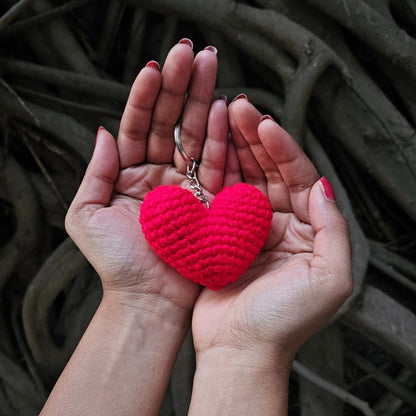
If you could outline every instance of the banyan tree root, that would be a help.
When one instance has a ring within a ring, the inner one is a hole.
[[[32,185],[29,180],[25,171],[16,161],[12,156],[3,156],[1,161],[2,165],[1,174],[1,180],[5,187],[7,197],[13,206],[17,224],[16,229],[12,237],[7,244],[0,248],[0,260],[1,264],[0,273],[0,290],[2,290],[23,256],[28,256],[38,243],[41,224],[41,214]]]
[[[23,273],[27,264],[23,256],[7,257],[0,270],[5,270],[2,288],[3,310],[13,304],[14,316],[22,304],[24,332],[18,330],[18,320],[7,321],[8,313],[0,321],[0,332],[8,339],[2,343],[6,355],[23,371],[31,370],[21,378],[32,384],[26,391],[36,391],[36,373],[49,386],[57,376],[101,297],[98,279],[71,244],[64,240],[62,216],[43,221],[53,204],[45,203],[53,183],[58,183],[53,168],[57,163],[46,164],[42,151],[25,159],[31,147],[49,143],[68,152],[84,167],[92,154],[95,128],[102,123],[116,135],[119,117],[131,83],[140,67],[152,58],[163,62],[170,45],[184,36],[192,37],[196,45],[213,44],[218,47],[220,67],[216,95],[226,93],[230,98],[245,91],[254,104],[277,119],[297,138],[319,169],[334,184],[338,202],[349,222],[352,242],[355,294],[334,318],[338,328],[351,327],[362,336],[364,354],[346,361],[364,371],[364,377],[373,377],[370,342],[389,353],[398,366],[414,374],[411,331],[396,331],[397,325],[413,326],[415,309],[400,304],[400,298],[406,297],[408,304],[416,282],[412,257],[416,216],[416,160],[415,129],[416,111],[414,81],[416,8],[409,0],[252,0],[248,1],[156,0],[114,0],[108,3],[91,0],[54,1],[6,1],[0,6],[0,63],[1,89],[0,112],[1,150],[17,159],[32,190],[23,196],[40,218],[35,221],[21,215],[19,203],[9,198],[16,213],[17,226],[28,223],[34,230],[40,223],[52,247],[45,247],[34,273],[32,253],[30,273]],[[192,345],[188,343],[181,352],[161,414],[171,415],[185,412],[192,385]],[[0,376],[1,413],[17,415],[13,393],[15,380],[3,382],[7,371]],[[394,381],[395,374],[389,374],[382,384],[386,396],[396,393],[395,409],[414,408]],[[383,403],[365,404],[368,400],[345,391],[340,381],[338,393],[359,404],[367,415]],[[369,285],[370,280],[387,280],[400,296]],[[11,277],[16,275],[31,286],[23,302],[24,285],[19,285],[18,296]],[[39,184],[40,166],[45,166],[50,180],[45,186]],[[30,393],[25,398],[25,411],[36,415]],[[17,229],[0,248],[1,252],[20,235]],[[311,393],[303,382],[302,395]],[[312,377],[320,385],[328,381]],[[33,141],[45,135],[47,140]],[[4,199],[4,189],[0,189],[0,197]]]
[[[52,305],[58,296],[68,285],[79,274],[88,266],[88,262],[68,237],[55,251],[44,264],[32,281],[24,297],[22,311],[23,326],[28,344],[44,381],[48,386],[63,369],[78,341],[81,334],[76,339],[69,337],[60,345],[54,340],[49,327],[50,318],[49,311]]]
[[[364,415],[369,416],[375,416],[375,414],[367,403],[335,384],[326,380],[319,375],[313,372],[309,369],[297,361],[295,361],[293,365],[293,369],[296,373],[305,378],[311,382],[316,384],[350,405],[360,410]]]
[[[416,316],[408,309],[402,306],[389,296],[376,288],[369,286],[365,286],[360,303],[347,314],[343,319],[344,323],[371,340],[395,357],[398,361],[416,370],[416,333],[414,329],[416,326]]]

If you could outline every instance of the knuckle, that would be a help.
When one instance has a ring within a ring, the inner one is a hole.
[[[74,211],[72,207],[70,207],[65,217],[65,221],[64,222],[66,232],[71,236],[72,232],[73,232],[75,219]]]
[[[162,119],[158,119],[156,118],[152,120],[151,131],[150,129],[151,134],[152,134],[159,137],[169,137],[173,136],[173,131],[174,127],[172,123]]]
[[[119,133],[119,135],[125,136],[127,139],[132,140],[136,140],[136,141],[143,137],[145,137],[147,133],[148,132],[143,129],[130,127],[124,126],[120,126]]]
[[[349,237],[350,234],[349,229],[349,225],[347,221],[344,217],[344,216],[340,214],[336,220],[334,226],[339,229],[339,231],[343,233]]]
[[[73,240],[77,233],[79,229],[85,229],[85,225],[81,214],[81,208],[77,207],[72,204],[68,210],[64,222],[65,230]]]

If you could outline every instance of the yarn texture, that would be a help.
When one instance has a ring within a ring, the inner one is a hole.
[[[174,186],[159,186],[147,194],[141,206],[139,219],[143,233],[149,244],[160,257],[184,277],[216,291],[239,278],[253,261],[263,246],[270,228],[272,216],[272,209],[267,197],[255,187],[242,183],[224,189],[216,196],[208,210],[189,190]]]

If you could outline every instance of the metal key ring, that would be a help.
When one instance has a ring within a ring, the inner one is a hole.
[[[179,120],[175,127],[174,133],[175,143],[181,156],[185,162],[187,167],[186,176],[189,180],[191,189],[194,190],[194,196],[201,202],[205,204],[209,210],[210,205],[208,200],[204,193],[203,189],[198,179],[197,174],[197,169],[198,167],[194,158],[189,158],[189,157],[184,150],[181,139],[180,134],[181,124],[181,120]]]
[[[178,149],[181,156],[188,166],[192,166],[193,162],[193,159],[189,158],[184,149],[182,144],[180,132],[181,130],[181,120],[182,122],[181,118],[177,123],[175,127],[174,132],[175,143]]]

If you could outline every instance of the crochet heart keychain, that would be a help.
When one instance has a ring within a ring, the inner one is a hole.
[[[147,194],[141,206],[139,219],[144,236],[154,251],[168,264],[179,272],[183,277],[208,287],[213,290],[217,290],[237,280],[251,264],[263,246],[270,228],[272,216],[272,210],[267,197],[255,187],[244,183],[240,183],[223,189],[210,204],[197,177],[197,165],[194,158],[189,158],[183,148],[180,136],[180,121],[175,128],[175,142],[179,152],[187,165],[186,175],[190,182],[190,187],[194,193],[178,186],[159,186]]]

